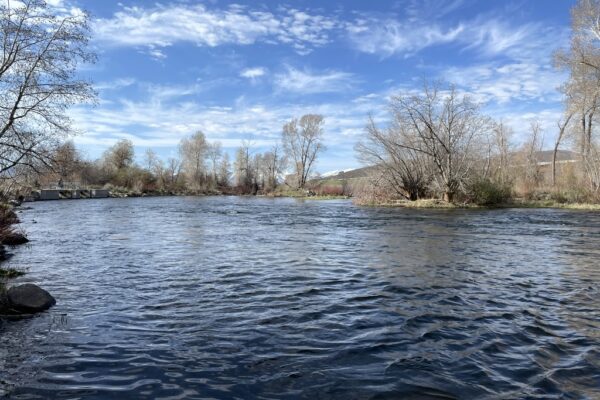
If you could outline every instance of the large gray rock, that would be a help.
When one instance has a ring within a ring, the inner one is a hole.
[[[24,285],[14,286],[7,290],[6,296],[9,306],[15,310],[24,313],[33,313],[46,310],[57,303],[56,301],[48,292],[33,284],[22,284]]]

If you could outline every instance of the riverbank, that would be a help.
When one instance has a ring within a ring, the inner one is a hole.
[[[252,194],[248,193],[239,193],[233,189],[225,191],[218,190],[169,192],[165,191],[139,192],[121,188],[110,191],[108,198],[168,197],[193,196],[252,196],[272,198],[292,198],[306,200],[346,200],[353,199],[355,205],[373,207],[393,207],[423,209],[486,209],[509,208],[549,208],[600,211],[600,204],[594,203],[583,203],[563,202],[551,199],[543,200],[529,200],[518,198],[496,204],[480,204],[465,202],[449,202],[439,199],[421,199],[413,201],[402,199],[375,201],[363,201],[349,195],[339,195],[319,194],[309,190],[305,190],[285,188],[279,188],[273,192]]]
[[[577,210],[600,211],[600,204],[590,203],[565,203],[559,202],[552,200],[518,200],[518,199],[513,202],[501,206],[507,208],[533,208],[531,209],[540,208],[549,208],[564,209]]]
[[[166,191],[150,191],[142,192],[120,187],[114,187],[109,189],[106,198],[127,198],[150,197],[169,197],[192,196],[254,196],[278,198],[283,197],[303,199],[324,200],[329,200],[350,199],[352,196],[343,195],[321,194],[312,190],[294,189],[281,187],[273,191],[266,192],[258,191],[255,193],[245,193],[235,188],[208,189],[204,190]],[[76,198],[70,198],[67,197],[58,199],[47,199],[50,200],[70,200]],[[35,201],[48,201],[39,199]],[[80,198],[85,200],[86,198]]]
[[[15,212],[13,207],[7,204],[0,204],[0,315],[14,315],[14,310],[7,304],[6,297],[6,284],[8,280],[16,278],[25,274],[26,272],[12,268],[3,268],[2,263],[8,260],[12,255],[8,249],[28,242],[26,236],[15,228],[20,222]]]
[[[511,201],[498,204],[488,205],[480,205],[472,203],[453,203],[444,201],[440,199],[422,199],[414,201],[404,200],[398,200],[378,202],[355,202],[355,205],[373,207],[391,207],[421,209],[491,209],[514,208],[524,208],[539,209],[548,208],[578,210],[600,211],[600,204],[588,203],[563,203],[552,200],[536,200],[514,199]]]

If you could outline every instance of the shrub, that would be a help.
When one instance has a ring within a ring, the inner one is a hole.
[[[6,237],[14,233],[14,229],[12,225],[19,223],[18,217],[10,207],[4,204],[0,204],[0,242]]]
[[[596,200],[593,195],[593,194],[588,191],[581,188],[569,188],[571,189],[557,190],[551,191],[548,196],[552,200],[556,202],[561,204],[572,203],[594,203]]]
[[[470,201],[478,205],[485,206],[493,206],[508,202],[512,196],[512,192],[509,186],[500,184],[487,179],[480,179],[470,184],[467,190],[468,197]]]
[[[314,188],[314,192],[318,195],[323,196],[341,196],[345,195],[344,191],[344,187],[340,185],[336,185],[326,184],[318,187]]]
[[[354,193],[353,200],[355,204],[360,205],[376,205],[387,204],[397,199],[397,197],[391,196],[392,192],[388,190],[388,188],[384,186],[378,185],[372,182],[370,182],[357,189]]]

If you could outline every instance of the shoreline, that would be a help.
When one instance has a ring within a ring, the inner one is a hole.
[[[593,211],[600,211],[600,204],[586,203],[561,203],[550,200],[519,200],[517,199],[512,202],[504,203],[493,205],[479,205],[471,203],[452,203],[437,199],[414,200],[416,201],[402,200],[398,200],[390,202],[353,203],[357,206],[391,208],[420,209],[455,210],[488,210],[517,208],[528,209],[559,209],[570,210]]]
[[[413,201],[400,199],[386,202],[359,202],[353,201],[353,205],[364,207],[401,208],[414,209],[473,210],[486,210],[516,208],[545,209],[543,208],[590,211],[600,211],[600,203],[563,203],[552,200],[531,200],[515,199],[509,202],[491,205],[480,205],[473,203],[446,202],[440,199],[422,199]],[[318,201],[337,200],[354,200],[353,196],[337,195],[309,195],[301,193],[287,192],[260,194],[213,193],[133,193],[111,192],[109,196],[104,198],[97,198],[93,200],[112,199],[135,198],[170,197],[248,197],[271,198],[289,198],[301,200],[314,200]],[[50,201],[71,200],[92,200],[90,199],[78,199],[62,198],[64,199],[26,201],[22,203],[31,203]],[[26,206],[21,203],[20,207]]]

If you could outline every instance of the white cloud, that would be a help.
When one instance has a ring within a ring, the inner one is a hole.
[[[127,7],[116,13],[109,19],[97,19],[93,24],[96,37],[100,40],[114,45],[125,46],[151,46],[155,49],[172,45],[178,42],[190,42],[200,46],[213,47],[226,44],[249,45],[259,42],[270,43],[285,43],[290,45],[301,54],[306,54],[316,47],[324,45],[330,41],[329,33],[336,25],[336,21],[325,16],[313,15],[293,9],[283,10],[278,16],[270,12],[253,10],[239,5],[233,5],[226,9],[210,9],[201,4],[191,5],[179,4],[171,7],[158,6],[152,9],[137,7]]]
[[[395,20],[382,21],[378,19],[361,19],[347,26],[348,35],[355,48],[362,52],[381,55],[385,57],[400,53],[410,55],[418,51],[431,46],[455,41],[465,29],[461,24],[453,28],[445,29],[435,25],[413,26],[407,23]]]
[[[301,70],[288,66],[286,72],[275,75],[275,84],[278,90],[303,94],[326,93],[347,91],[353,87],[356,81],[354,74],[340,71],[327,71],[319,73],[306,70]]]
[[[476,64],[466,67],[451,67],[444,69],[441,73],[445,79],[467,90],[476,96],[479,101],[486,102],[493,102],[502,104],[517,101],[560,102],[560,93],[556,90],[565,80],[564,74],[555,70],[549,63],[540,63],[520,62],[516,61],[503,63],[495,62]]]
[[[122,138],[131,139],[136,146],[156,148],[162,154],[176,148],[181,138],[199,130],[205,132],[209,140],[218,140],[230,150],[240,145],[242,140],[251,140],[258,151],[264,151],[279,140],[282,126],[289,119],[308,113],[319,113],[325,115],[325,142],[330,151],[320,159],[319,170],[330,170],[341,164],[344,168],[358,166],[353,149],[354,141],[362,132],[369,113],[373,113],[380,120],[385,119],[386,109],[382,104],[386,101],[384,96],[367,95],[358,102],[321,102],[303,105],[284,101],[272,102],[249,101],[241,97],[226,106],[209,106],[185,97],[177,96],[186,86],[156,85],[136,82],[137,89],[144,91],[138,101],[120,99],[112,102],[104,102],[95,107],[82,106],[73,108],[71,112],[76,128],[85,133],[74,138],[76,142],[90,152],[92,157],[98,157],[104,149]]]
[[[265,68],[261,67],[253,67],[255,68],[250,68],[243,70],[240,74],[240,76],[246,78],[251,79],[255,79],[265,75],[267,71],[266,70]]]
[[[531,22],[515,26],[508,21],[481,15],[473,19],[452,24],[440,22],[436,18],[428,19],[419,18],[397,19],[374,17],[362,17],[351,23],[346,24],[346,32],[353,47],[362,52],[387,57],[394,55],[411,56],[424,49],[445,44],[453,44],[464,51],[469,50],[476,52],[480,57],[493,57],[504,55],[521,60],[534,60],[542,53],[547,54],[547,49],[556,47],[558,42],[566,40],[566,34],[555,29],[544,27],[540,24]]]
[[[130,77],[126,78],[121,78],[113,80],[114,81],[100,82],[93,85],[96,90],[114,90],[130,86],[136,83],[135,79]]]
[[[163,60],[167,58],[167,56],[163,50],[154,46],[148,46],[147,50],[145,52],[152,58],[158,61]]]

